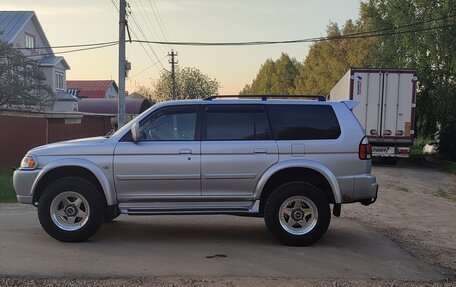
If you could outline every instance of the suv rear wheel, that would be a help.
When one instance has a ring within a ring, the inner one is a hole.
[[[330,209],[328,200],[321,190],[312,185],[305,182],[289,182],[278,187],[268,198],[265,205],[264,214],[265,221],[268,228],[272,235],[279,241],[287,245],[298,246],[305,246],[311,244],[323,236],[329,226],[330,220]]]
[[[39,201],[38,210],[39,221],[46,232],[55,239],[66,242],[74,242],[85,241],[96,233],[101,227],[105,218],[105,204],[103,195],[96,185],[91,182],[79,177],[65,177],[55,181],[45,188],[44,192]]]

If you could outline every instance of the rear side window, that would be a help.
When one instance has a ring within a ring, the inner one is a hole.
[[[264,110],[256,109],[252,110],[244,109],[231,109],[233,108],[224,109],[219,107],[216,109],[210,109],[206,111],[206,140],[267,140],[272,138],[266,113]]]
[[[337,118],[331,106],[327,105],[272,105],[268,107],[271,118],[274,135],[277,140],[307,140],[330,139],[335,139],[339,137],[341,132]]]

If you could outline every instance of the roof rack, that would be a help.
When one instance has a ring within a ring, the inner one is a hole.
[[[209,96],[203,99],[203,100],[208,101],[219,98],[261,98],[262,101],[266,101],[269,98],[308,98],[314,100],[322,101],[326,101],[325,97],[321,95],[212,95],[214,96]]]

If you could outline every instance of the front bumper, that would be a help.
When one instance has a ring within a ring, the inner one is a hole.
[[[26,204],[33,204],[33,199],[32,188],[35,181],[40,171],[39,168],[35,170],[16,170],[13,175],[13,184],[17,197],[18,202]]]

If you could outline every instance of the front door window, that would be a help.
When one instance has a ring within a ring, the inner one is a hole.
[[[140,124],[140,133],[142,141],[190,141],[195,139],[196,123],[197,112],[193,109],[187,109],[173,109],[166,111],[166,110],[151,117],[151,118]]]

